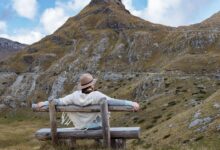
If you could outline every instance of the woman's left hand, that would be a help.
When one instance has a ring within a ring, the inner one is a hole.
[[[44,106],[44,102],[39,102],[38,104],[37,102],[37,107],[40,108],[43,106]]]

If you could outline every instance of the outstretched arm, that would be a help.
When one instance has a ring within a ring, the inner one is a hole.
[[[134,107],[132,108],[136,111],[139,110],[139,104],[137,102],[133,102],[131,101],[118,99],[112,98],[98,91],[97,90],[95,94],[96,98],[96,102],[95,100],[93,104],[98,104],[101,102],[99,101],[103,99],[101,98],[106,98],[107,100],[109,105],[112,106],[129,106]]]
[[[48,106],[49,105],[49,101],[45,101],[37,103],[37,107],[40,108],[41,107]],[[61,101],[59,100],[61,99],[55,99],[53,100],[55,103],[55,105],[66,105]]]
[[[108,104],[111,106],[121,106],[119,105],[124,106],[132,106],[133,107],[135,111],[139,110],[139,104],[136,102],[134,102],[126,100],[121,100],[110,98],[108,99],[106,100],[108,100]]]

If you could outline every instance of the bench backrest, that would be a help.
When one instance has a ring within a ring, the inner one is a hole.
[[[51,131],[52,143],[54,144],[58,144],[57,129],[56,112],[87,112],[85,113],[92,112],[101,112],[102,121],[102,125],[103,135],[104,145],[108,148],[112,147],[111,146],[110,127],[108,113],[108,111],[133,111],[133,108],[130,106],[108,106],[108,104],[106,98],[103,98],[100,105],[94,105],[83,107],[73,105],[63,106],[55,106],[54,102],[53,101],[49,101],[49,108],[47,107],[39,108],[32,106],[33,111],[38,112],[48,112],[49,110],[50,122]]]

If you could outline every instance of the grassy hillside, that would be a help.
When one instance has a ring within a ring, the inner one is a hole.
[[[219,123],[220,95],[219,90],[212,94],[208,93],[215,89],[213,89],[207,93],[197,105],[187,98],[188,93],[184,93],[186,85],[182,87],[181,81],[176,81],[172,87],[179,91],[177,95],[167,94],[152,98],[141,102],[141,111],[136,113],[116,113],[112,114],[111,123],[112,126],[141,126],[141,140],[130,140],[128,144],[129,149],[203,149],[218,149],[219,145],[218,139],[219,137],[218,133],[220,121]],[[49,121],[48,114],[42,113],[34,113],[26,109],[24,110],[20,110],[1,113],[0,118],[1,128],[0,149],[43,149],[53,149],[49,142],[40,142],[35,139],[34,132],[40,128],[49,126]],[[83,149],[89,146],[94,148],[98,147],[91,141],[86,141],[86,145],[84,141],[78,141],[78,149]],[[194,126],[193,127],[189,127],[192,122],[198,119],[205,120],[206,117],[206,121],[202,121]],[[69,149],[64,145],[59,146],[55,149]],[[193,92],[193,88],[198,89],[202,87],[198,85],[189,90]]]

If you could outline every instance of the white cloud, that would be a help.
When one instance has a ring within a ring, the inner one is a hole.
[[[133,4],[134,0],[123,0],[123,2],[128,10],[134,15],[135,15],[152,22],[166,25],[173,26],[187,25],[191,24],[196,23],[201,20],[201,16],[205,17],[204,16],[204,12],[210,9],[216,1],[204,0],[152,0],[148,0],[148,2],[147,6],[143,9],[135,9],[134,5]],[[219,8],[220,10],[220,5]],[[207,18],[202,18],[205,19]]]
[[[176,26],[177,25],[183,22],[180,21],[184,21],[184,14],[182,14],[182,10],[181,7],[185,7],[180,5],[182,4],[181,1],[183,0],[149,0],[148,2],[148,6],[146,9],[146,13],[145,17],[151,21],[154,22],[163,24]],[[186,7],[185,9],[187,9]]]
[[[78,0],[71,0],[67,2],[64,2],[60,0],[56,0],[56,6],[53,8],[49,8],[45,10],[42,14],[40,18],[40,24],[36,27],[39,29],[28,30],[22,29],[12,34],[13,33],[8,33],[4,32],[0,33],[0,37],[2,37],[16,41],[21,42],[19,43],[31,44],[38,41],[44,37],[45,35],[53,33],[56,30],[65,23],[68,18],[79,11],[84,7],[91,1],[89,0],[80,1]],[[37,8],[37,0],[13,0],[13,7],[19,15],[30,19],[33,19],[36,14]],[[6,28],[6,24],[5,23],[0,21],[0,31]],[[39,28],[40,28],[42,29],[40,31]]]
[[[64,9],[68,9],[72,11],[76,12],[82,9],[83,8],[87,5],[88,5],[91,0],[82,0],[84,1],[76,0],[71,0],[66,3],[64,3],[60,0],[58,0],[56,3],[56,5]]]
[[[0,32],[2,32],[6,30],[7,26],[6,22],[0,20]]]
[[[45,35],[38,31],[22,30],[24,31],[22,31],[18,33],[12,34],[14,35],[4,34],[0,34],[0,38],[1,37],[13,40],[13,41],[17,41],[21,43],[27,44],[31,44],[38,41],[44,37]]]
[[[67,2],[64,2],[60,0],[59,0],[57,1],[56,2],[56,6],[53,8],[49,8],[44,11],[41,17],[40,21],[43,26],[46,33],[50,34],[52,33],[65,23],[67,19],[73,15],[75,13],[79,11],[87,5],[90,1],[91,0],[85,0],[81,1],[77,0],[71,0]]]
[[[48,34],[51,34],[52,33],[62,25],[64,24],[64,23],[68,18],[67,14],[65,14],[65,12],[62,8],[56,7],[57,8],[52,8],[46,9],[41,17],[40,21],[42,24],[45,30]]]
[[[89,5],[90,0],[85,0],[81,1],[77,0],[79,1],[76,0],[72,0],[74,1],[69,2],[69,7],[70,5],[72,9],[75,10],[80,10],[86,6],[88,3]]]
[[[20,16],[30,19],[34,19],[35,16],[37,12],[37,0],[13,0],[13,8]]]
[[[139,10],[135,9],[135,7],[133,5],[133,0],[124,0],[122,1],[126,8],[127,9],[134,15],[136,16],[143,17],[144,10],[143,12],[143,10]]]

